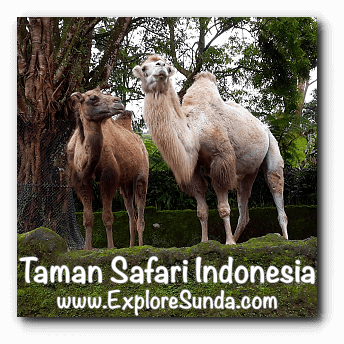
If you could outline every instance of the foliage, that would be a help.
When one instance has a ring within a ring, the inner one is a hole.
[[[309,104],[303,104],[309,73],[317,64],[317,21],[313,18],[281,18],[191,17],[76,18],[72,17],[30,18],[18,18],[18,127],[24,127],[24,134],[18,133],[18,182],[39,184],[45,182],[60,184],[66,182],[60,175],[64,173],[66,158],[63,149],[59,149],[60,155],[54,157],[47,147],[48,143],[54,146],[65,145],[73,126],[73,110],[68,100],[73,91],[84,91],[99,85],[117,94],[128,108],[137,105],[133,125],[134,130],[141,133],[144,126],[141,101],[144,97],[139,80],[133,77],[132,68],[143,61],[149,54],[157,53],[172,63],[177,69],[176,87],[181,98],[193,81],[193,77],[200,71],[209,70],[216,75],[220,93],[224,99],[232,99],[244,105],[267,124],[277,139],[286,165],[294,168],[295,173],[301,168],[307,168],[303,174],[316,173],[317,145],[317,93]],[[146,203],[160,209],[196,209],[195,201],[180,191],[171,172],[149,136],[142,136],[150,155],[150,181]],[[265,186],[255,193],[255,185],[250,202],[255,205],[270,204],[271,197]],[[210,186],[206,199],[211,209],[217,207],[215,194]],[[68,132],[59,130],[56,119],[71,119]],[[118,192],[114,200],[113,210],[124,209],[123,201]],[[95,198],[94,210],[101,210],[97,184],[93,183]],[[229,194],[231,207],[236,205],[236,194]],[[314,191],[314,182],[304,184]],[[301,190],[297,203],[305,199]],[[49,161],[48,168],[42,167],[42,161]],[[82,209],[78,202],[76,208]]]
[[[317,64],[317,33],[316,20],[309,17],[290,18],[284,17],[279,17],[275,18],[255,18],[251,20],[250,33],[253,39],[243,47],[243,55],[239,62],[246,74],[255,89],[259,91],[257,107],[254,111],[262,115],[276,111],[283,111],[288,114],[297,110],[300,100],[298,84],[309,79],[310,70],[314,69]],[[241,78],[245,76],[241,74]]]
[[[167,164],[163,159],[160,152],[157,147],[155,143],[153,141],[150,135],[141,136],[149,155],[149,167],[151,171],[168,171],[169,169],[168,165]]]
[[[315,89],[312,94],[314,98],[309,102],[304,105],[303,112],[303,118],[306,118],[308,122],[304,130],[304,134],[307,138],[308,142],[307,141],[307,146],[305,151],[306,157],[304,161],[303,161],[301,165],[306,167],[313,166],[317,164],[317,89]]]
[[[126,37],[121,51],[122,57],[116,65],[116,72],[112,77],[112,90],[117,92],[129,105],[136,104],[141,107],[139,100],[144,98],[139,81],[131,76],[131,70],[136,64],[140,63],[150,54],[158,54],[174,65],[178,72],[175,83],[181,99],[198,72],[206,70],[213,72],[216,76],[220,93],[224,99],[232,99],[246,106],[256,116],[268,124],[279,142],[282,154],[287,163],[295,167],[308,164],[306,151],[315,141],[314,121],[311,125],[302,111],[310,73],[317,65],[317,24],[315,19],[310,17],[291,18],[285,17],[271,18],[175,17],[161,18],[135,18],[130,37]],[[139,131],[143,124],[141,110],[137,108],[134,123],[135,130]],[[308,129],[313,126],[312,132]]]

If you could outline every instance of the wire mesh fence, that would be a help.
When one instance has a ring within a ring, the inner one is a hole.
[[[31,122],[19,120],[17,127],[17,201],[17,233],[24,233],[42,226],[50,229],[54,231],[66,240],[69,249],[81,249],[84,245],[84,239],[81,234],[80,229],[76,220],[75,207],[72,187],[68,183],[66,176],[66,165],[67,161],[65,148],[68,140],[74,128],[74,121],[55,121],[54,126],[46,127],[40,131],[33,127]],[[32,160],[39,163],[35,177],[29,167],[33,164]],[[37,155],[32,159],[33,154]],[[40,183],[35,182],[39,179]],[[37,177],[38,172],[40,177]]]

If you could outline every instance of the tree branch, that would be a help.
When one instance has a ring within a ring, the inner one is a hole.
[[[89,81],[87,87],[93,88],[99,85],[101,88],[105,88],[109,87],[108,80],[113,70],[115,64],[118,57],[118,52],[121,45],[130,28],[131,17],[119,17],[115,23],[113,28],[110,33],[108,40],[108,44],[106,45],[106,49],[101,60],[95,69],[91,73],[92,77]]]
[[[165,22],[166,22],[169,28],[169,32],[170,50],[170,54],[172,58],[172,62],[174,67],[182,74],[186,77],[188,77],[190,75],[190,71],[187,70],[182,67],[179,63],[176,56],[176,52],[175,35],[174,30],[173,19],[171,18],[165,18]]]
[[[60,62],[58,67],[54,76],[54,84],[56,87],[59,83],[62,77],[65,70],[71,61],[71,57],[70,55],[66,62],[66,59],[71,48],[72,42],[72,41],[77,31],[80,18],[72,18],[73,21],[66,35],[64,36],[66,37],[63,43],[63,46],[60,48],[55,60]]]

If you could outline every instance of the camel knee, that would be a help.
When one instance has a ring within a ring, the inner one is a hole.
[[[221,206],[218,206],[218,209],[219,215],[222,219],[230,216],[230,209],[229,205],[225,205]]]
[[[209,220],[208,219],[208,207],[205,203],[204,205],[199,205],[197,208],[197,216],[198,218],[201,222]]]
[[[106,228],[111,227],[112,227],[113,221],[113,213],[110,211],[103,211],[102,215],[102,219],[103,223]]]
[[[86,228],[91,228],[93,227],[93,223],[94,219],[92,211],[85,211],[84,209],[83,218],[83,226]]]
[[[138,218],[136,224],[137,228],[137,232],[139,233],[143,233],[145,227],[145,223],[144,218]]]

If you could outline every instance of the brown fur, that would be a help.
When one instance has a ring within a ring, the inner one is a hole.
[[[93,215],[92,207],[93,193],[91,183],[93,179],[99,179],[101,195],[103,203],[103,212],[102,219],[107,231],[108,248],[114,247],[112,232],[113,217],[112,210],[112,200],[116,190],[120,187],[130,220],[130,246],[134,245],[136,232],[138,232],[139,240],[139,245],[143,245],[144,218],[143,220],[148,181],[148,154],[142,141],[131,129],[131,111],[123,111],[124,107],[118,98],[103,94],[97,89],[82,94],[78,93],[71,95],[75,103],[75,113],[77,117],[77,126],[67,145],[67,153],[70,181],[82,203],[84,208],[83,222],[86,232],[85,249],[92,249],[92,237]],[[138,220],[135,213],[133,203],[135,196],[138,212]],[[117,113],[121,113],[115,121],[111,117]]]
[[[116,123],[117,123],[122,126],[128,130],[133,132],[132,129],[131,125],[132,123],[132,112],[127,110],[124,110],[116,119]]]

